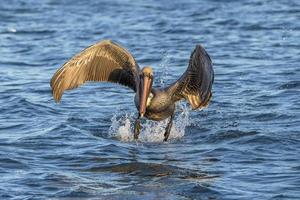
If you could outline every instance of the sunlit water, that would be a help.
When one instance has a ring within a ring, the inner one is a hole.
[[[0,199],[288,199],[300,199],[300,17],[300,4],[298,0],[282,1],[273,0],[217,1],[118,1],[2,0],[0,4],[0,192]],[[183,101],[178,104],[173,128],[168,142],[161,142],[167,121],[159,122],[144,121],[141,136],[138,142],[133,141],[133,125],[137,112],[133,101],[134,95],[131,90],[117,85],[101,83],[89,83],[75,90],[66,92],[59,104],[55,103],[52,97],[49,82],[54,72],[66,61],[84,48],[104,38],[119,42],[133,54],[141,67],[151,65],[155,70],[155,86],[166,86],[178,79],[187,67],[190,54],[196,44],[200,43],[206,48],[214,63],[215,77],[212,102],[206,110],[192,111]]]

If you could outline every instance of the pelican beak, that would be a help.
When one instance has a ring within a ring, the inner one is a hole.
[[[152,75],[143,73],[141,76],[140,91],[139,113],[142,118],[146,112],[146,106],[147,100],[149,96],[152,86],[152,82],[153,78]]]

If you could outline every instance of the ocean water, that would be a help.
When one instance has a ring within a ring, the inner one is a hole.
[[[300,199],[300,2],[296,0],[195,1],[185,1],[125,1],[17,0],[1,0],[0,8],[0,199]],[[111,39],[121,44],[131,52],[141,66],[151,65],[155,70],[155,86],[166,86],[178,78],[186,69],[191,51],[199,43],[205,47],[213,61],[215,73],[212,102],[208,108],[201,111],[192,111],[185,102],[178,102],[174,126],[168,142],[161,141],[166,122],[156,123],[144,120],[140,142],[132,140],[132,125],[137,112],[133,102],[134,95],[130,89],[109,83],[90,83],[64,94],[62,101],[58,105],[52,98],[49,82],[54,72],[65,62],[84,48],[103,39]]]

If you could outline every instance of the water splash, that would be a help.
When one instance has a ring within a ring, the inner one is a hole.
[[[134,135],[133,131],[135,119],[135,115],[126,113],[118,117],[118,114],[114,114],[114,115],[111,119],[112,124],[109,129],[109,137],[117,139],[121,141],[128,142],[134,141],[133,135]],[[168,119],[160,122],[150,121],[152,120],[146,120],[142,123],[142,127],[139,139],[140,142],[163,142],[165,129],[168,123]],[[169,140],[174,140],[182,138],[185,134],[185,128],[192,123],[191,122],[189,112],[190,108],[186,105],[180,104],[177,107],[176,117],[175,117],[169,138]]]
[[[162,60],[159,65],[158,64],[160,70],[161,70],[157,75],[157,83],[158,83],[160,87],[164,87],[166,86],[166,82],[165,82],[167,78],[169,70],[169,66],[168,68],[171,58],[168,52],[164,52],[162,56]]]

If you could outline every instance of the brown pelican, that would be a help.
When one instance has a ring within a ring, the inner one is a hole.
[[[60,101],[64,91],[76,88],[88,81],[103,81],[116,83],[130,87],[136,93],[135,98],[135,105],[139,112],[138,116],[135,122],[134,131],[134,138],[138,139],[141,127],[140,122],[140,118],[144,117],[148,119],[158,121],[170,118],[169,122],[165,130],[164,141],[168,139],[173,121],[176,102],[182,99],[186,99],[189,103],[193,110],[203,108],[207,106],[211,98],[212,94],[211,90],[214,78],[214,74],[211,59],[203,47],[197,45],[190,57],[188,68],[178,80],[166,88],[160,89],[153,89],[152,86],[154,77],[152,67],[144,67],[141,71],[134,58],[127,50],[114,42],[108,40],[104,40],[93,45],[87,48],[72,58],[61,67],[53,76],[51,80],[52,93],[56,102]]]

